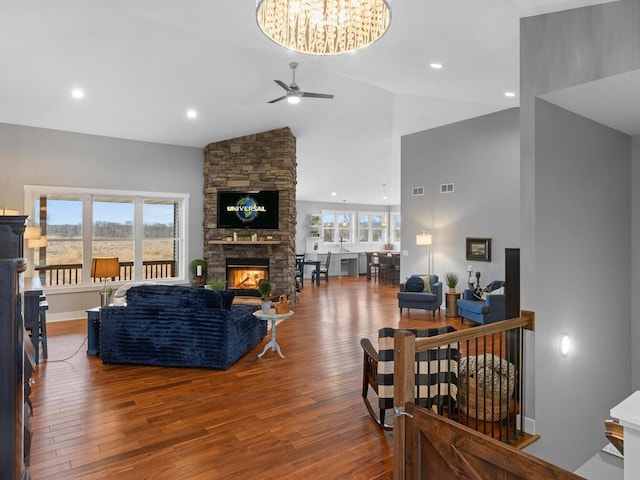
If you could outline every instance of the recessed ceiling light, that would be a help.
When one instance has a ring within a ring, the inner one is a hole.
[[[76,99],[80,99],[84,98],[84,94],[83,90],[79,89],[73,89],[71,93],[72,97]]]
[[[189,109],[186,114],[188,118],[193,119],[197,118],[198,114],[196,110],[193,109]]]
[[[514,98],[516,96],[515,92],[511,91],[506,91],[504,94],[505,97],[510,98]]]
[[[432,62],[434,63],[430,63],[430,67],[435,70],[438,70],[443,68],[443,65],[441,63],[437,62]]]
[[[337,194],[337,192],[331,192],[331,196],[336,196]]]

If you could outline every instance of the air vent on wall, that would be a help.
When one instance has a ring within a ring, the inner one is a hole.
[[[420,196],[424,195],[424,187],[412,187],[412,196]]]
[[[448,183],[446,184],[441,184],[440,187],[440,193],[453,193],[454,191],[454,183]]]

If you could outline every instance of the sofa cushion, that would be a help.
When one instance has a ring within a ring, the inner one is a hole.
[[[152,306],[162,308],[173,308],[218,309],[222,308],[222,298],[219,292],[202,288],[174,285],[141,285],[130,288],[127,292],[127,305],[134,306]]]
[[[225,310],[230,310],[233,303],[234,297],[235,299],[236,294],[235,290],[221,290],[217,292],[221,295],[221,304],[222,302],[221,308]]]
[[[424,287],[423,291],[429,293],[427,292],[431,292],[432,279],[431,276],[427,275],[421,277],[424,283]]]
[[[425,287],[425,282],[421,277],[417,276],[411,276],[406,280],[405,287],[405,291],[410,292],[423,292]]]

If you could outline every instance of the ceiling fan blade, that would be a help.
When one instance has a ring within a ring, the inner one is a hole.
[[[278,98],[272,100],[267,103],[274,103],[282,100],[287,98],[287,95],[283,95],[285,96],[282,96]]]
[[[278,84],[280,86],[286,91],[288,92],[292,91],[290,87],[286,84],[283,82],[279,80],[274,80],[274,82]]]
[[[314,93],[310,92],[300,92],[300,96],[305,97],[314,98],[318,98],[333,99],[335,95],[331,94]]]

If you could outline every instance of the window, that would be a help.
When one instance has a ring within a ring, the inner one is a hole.
[[[359,220],[358,225],[358,234],[359,242],[363,243],[366,242],[373,242],[384,243],[386,239],[387,226],[385,225],[386,221],[386,214],[379,212],[370,213],[364,212],[358,215]]]
[[[353,212],[343,211],[322,211],[322,239],[323,243],[352,243],[354,237]]]
[[[40,275],[44,285],[51,286],[90,285],[94,280],[90,277],[92,257],[118,257],[120,265],[120,275],[115,279],[122,281],[152,279],[186,279],[186,243],[185,238],[188,194],[130,192],[35,186],[26,185],[25,190],[25,207],[33,224],[39,226],[47,239],[46,247],[36,248],[34,254],[35,273]]]
[[[389,227],[390,231],[390,242],[401,242],[401,216],[400,212],[390,212],[390,223]]]

